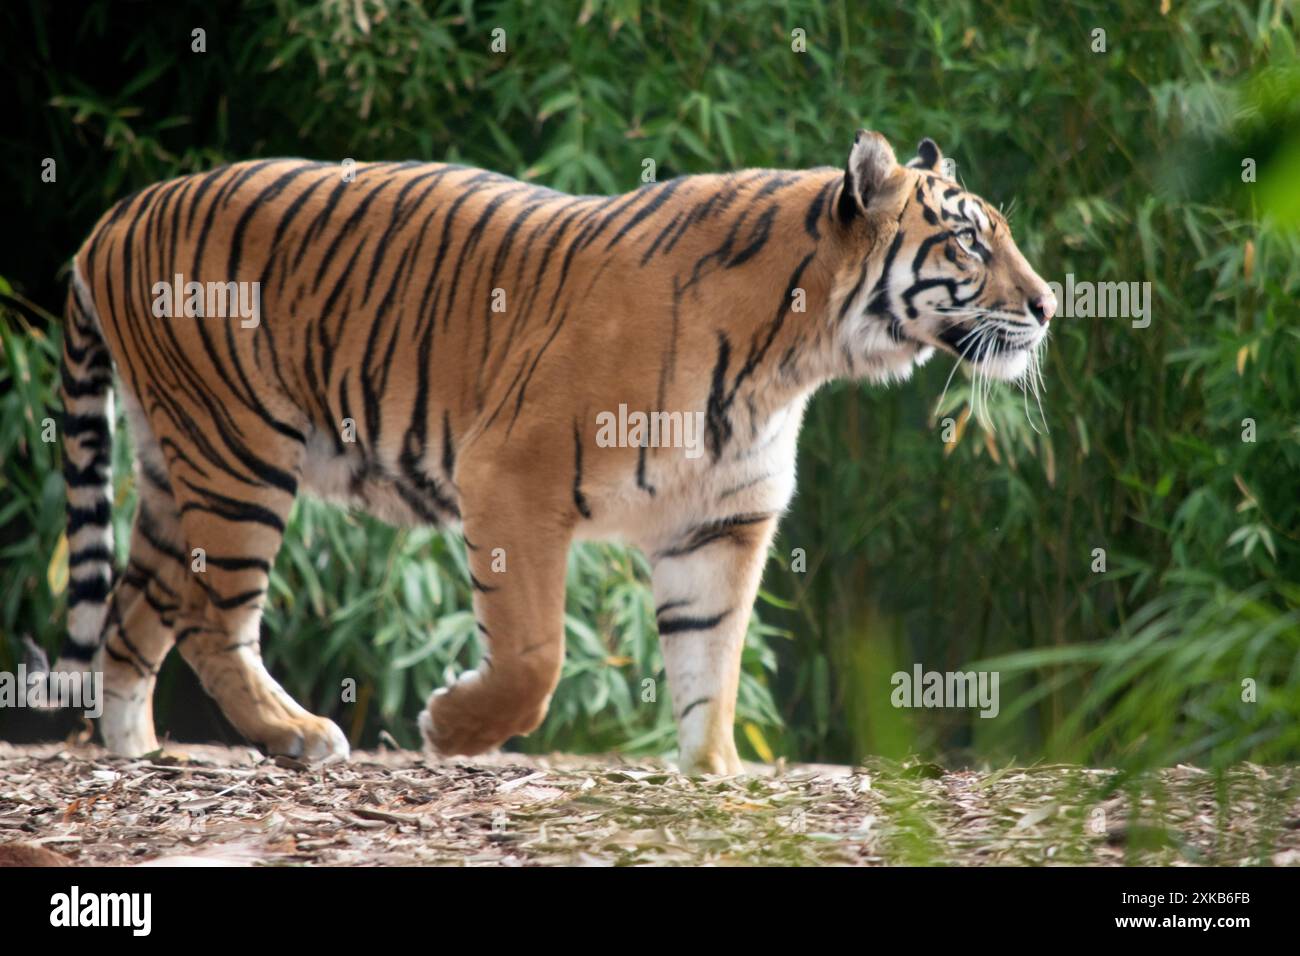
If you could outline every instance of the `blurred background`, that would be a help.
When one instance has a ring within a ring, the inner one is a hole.
[[[1042,410],[1011,387],[992,393],[988,426],[971,417],[970,383],[960,370],[937,408],[952,363],[936,359],[907,385],[886,389],[843,383],[817,395],[800,442],[800,490],[775,546],[747,644],[737,737],[746,758],[848,762],[872,753],[963,766],[1064,760],[1131,766],[1300,760],[1300,69],[1295,8],[1281,0],[757,2],[287,0],[51,3],[9,0],[0,12],[0,76],[12,106],[1,131],[5,244],[0,269],[0,670],[15,670],[25,635],[55,651],[62,639],[68,566],[58,445],[41,441],[41,419],[57,415],[57,361],[66,263],[98,216],[120,196],[162,178],[251,157],[458,160],[574,192],[619,192],[638,187],[644,159],[654,159],[659,177],[753,166],[841,165],[857,127],[883,131],[905,161],[922,135],[936,139],[967,187],[1009,210],[1020,247],[1047,280],[1151,283],[1150,327],[1122,318],[1064,318],[1054,323]],[[272,671],[303,704],[335,717],[356,745],[416,744],[415,718],[430,690],[478,658],[461,544],[301,500],[275,570],[264,651]],[[667,753],[676,746],[643,558],[617,548],[586,546],[571,555],[566,669],[544,727],[517,749]],[[927,670],[997,669],[1001,711],[893,709],[890,675],[919,663]],[[157,723],[179,740],[237,739],[174,655],[159,682]],[[54,738],[69,727],[32,712],[0,710],[0,739]],[[123,548],[134,499],[125,428],[118,425],[116,527]],[[356,680],[356,702],[340,701],[346,678]],[[490,51],[496,28],[505,30],[506,53]]]

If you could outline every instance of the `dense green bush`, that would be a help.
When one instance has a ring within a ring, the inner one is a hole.
[[[8,198],[33,234],[0,269],[16,291],[0,320],[3,337],[0,666],[29,632],[53,647],[59,641],[61,479],[38,427],[52,396],[58,304],[58,270],[100,211],[128,190],[175,173],[251,156],[459,159],[575,191],[621,191],[638,185],[644,159],[654,159],[659,177],[749,165],[839,165],[859,125],[884,131],[904,159],[919,136],[936,138],[968,186],[1009,209],[1022,248],[1045,277],[1152,283],[1152,324],[1088,317],[1055,322],[1042,407],[1011,389],[989,395],[986,425],[972,417],[971,383],[959,372],[937,406],[952,366],[938,361],[903,388],[837,385],[815,400],[801,444],[801,491],[779,539],[747,650],[740,739],[749,755],[826,759],[920,751],[982,761],[1043,756],[1157,762],[1300,758],[1300,309],[1300,83],[1294,14],[1283,0],[1139,2],[696,3],[419,3],[394,0],[253,0],[240,4],[177,3],[155,17],[133,17],[103,1],[75,24],[38,2],[6,8],[5,84],[21,107],[3,138],[19,169]],[[267,657],[292,691],[369,744],[381,728],[410,743],[414,716],[428,690],[477,655],[460,545],[430,532],[403,531],[301,502],[275,573]],[[644,701],[643,680],[662,677],[642,558],[611,547],[582,547],[570,561],[569,660],[548,721],[526,748],[670,750],[673,732],[665,693]],[[888,706],[891,673],[920,661],[929,669],[964,669],[983,658],[1004,674],[1002,715],[986,722],[966,711],[898,711]],[[339,682],[352,676],[361,688],[356,705],[338,704]],[[40,158],[57,160],[57,184],[40,182]],[[127,518],[131,482],[122,468],[119,523]],[[207,53],[190,52],[193,28],[206,29]],[[491,30],[506,30],[507,53],[490,52]],[[1243,182],[1242,160],[1258,162],[1258,181]],[[1256,703],[1241,700],[1246,678],[1258,682]],[[792,51],[793,30],[805,31],[807,53]]]

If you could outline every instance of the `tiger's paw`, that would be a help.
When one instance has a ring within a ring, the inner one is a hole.
[[[153,677],[142,678],[133,667],[127,667],[107,656],[101,644],[91,664],[91,672],[103,675],[103,704],[98,715],[99,734],[105,748],[121,757],[140,757],[159,749],[159,741],[153,729]]]
[[[105,748],[113,754],[125,757],[136,758],[160,750],[152,722],[147,712],[142,713],[140,708],[114,707],[111,702],[106,706],[98,724],[99,729]]]
[[[747,772],[739,757],[734,741],[727,737],[723,737],[717,740],[695,743],[687,736],[679,740],[679,755],[678,764],[682,773],[691,776],[715,775],[730,776],[742,775]]]
[[[688,776],[737,776],[747,773],[737,754],[715,754],[709,753],[679,758],[679,766],[682,773]]]
[[[310,714],[305,716],[292,719],[269,735],[264,735],[261,742],[268,754],[288,756],[309,763],[348,759],[350,755],[350,746],[341,729],[331,720]]]
[[[459,755],[472,756],[494,750],[513,734],[511,730],[504,728],[497,722],[484,720],[460,705],[459,696],[453,697],[448,687],[433,692],[425,710],[419,715],[418,722],[427,750],[442,756]]]

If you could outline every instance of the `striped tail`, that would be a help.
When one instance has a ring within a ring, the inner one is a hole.
[[[63,465],[67,498],[67,535],[69,562],[67,638],[54,671],[63,673],[87,671],[103,634],[113,576],[112,488],[111,471],[113,422],[112,365],[89,289],[75,260],[67,303],[61,369],[64,416],[62,433]]]

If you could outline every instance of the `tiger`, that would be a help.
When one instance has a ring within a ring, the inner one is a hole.
[[[1057,302],[1018,248],[1004,215],[945,174],[941,150],[927,137],[904,165],[882,133],[858,130],[844,166],[685,175],[612,196],[569,195],[490,171],[446,163],[255,159],[154,184],[118,202],[97,224],[72,259],[61,366],[69,573],[67,636],[56,671],[102,674],[104,705],[98,729],[109,751],[134,757],[158,750],[151,700],[160,665],[174,646],[239,734],[269,753],[313,762],[347,758],[350,744],[336,724],[301,707],[268,672],[261,655],[261,623],[271,572],[299,491],[402,525],[436,526],[463,537],[482,660],[431,694],[417,721],[425,749],[447,757],[480,755],[538,727],[563,671],[567,554],[574,541],[617,541],[644,553],[684,773],[742,774],[733,728],[743,643],[774,532],[795,491],[796,441],[809,397],[829,381],[901,382],[939,351],[993,379],[1023,382],[1044,342]],[[138,498],[125,569],[114,571],[111,456],[115,393],[129,425]],[[679,414],[698,425],[693,441],[601,440],[596,422],[620,409],[647,416]],[[254,309],[221,308],[247,286]]]

